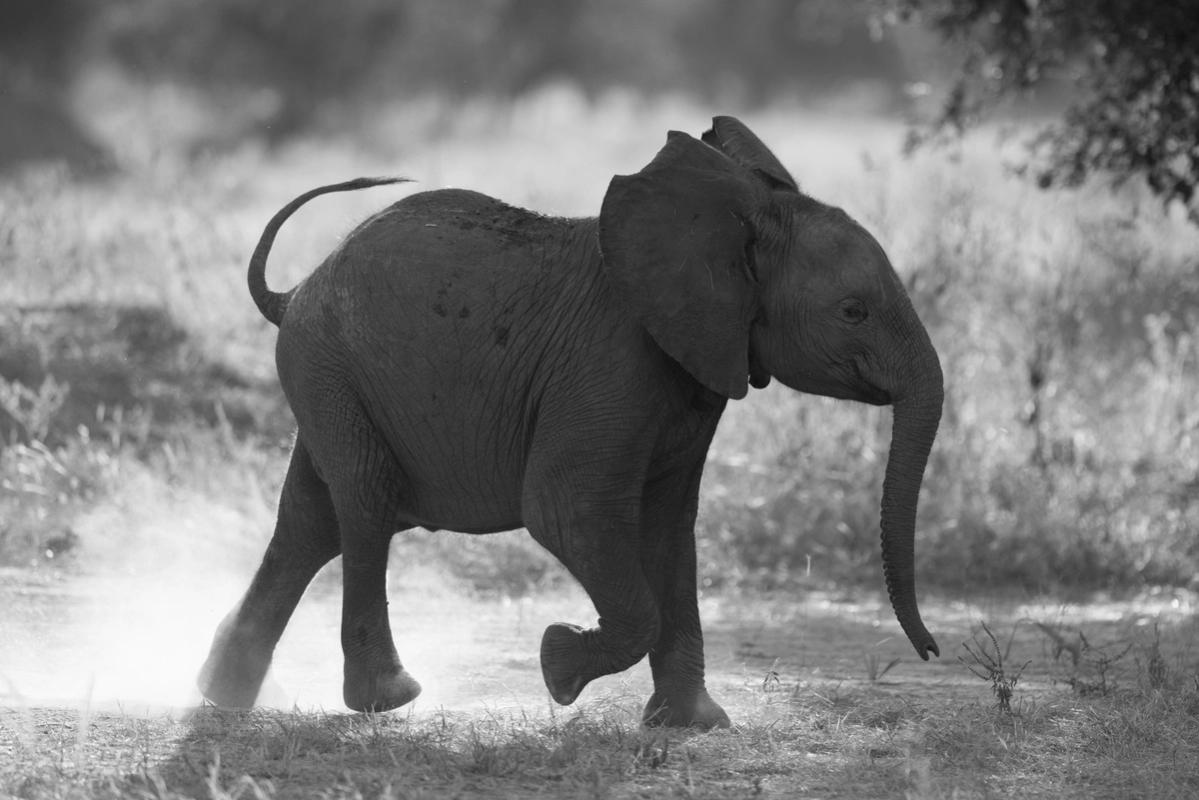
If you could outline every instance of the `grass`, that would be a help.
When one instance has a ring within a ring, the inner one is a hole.
[[[638,728],[638,707],[604,703],[565,713],[515,712],[363,715],[199,709],[181,718],[148,718],[60,711],[1,712],[0,793],[21,798],[187,797],[224,798],[645,797],[721,798],[767,796],[848,798],[865,797],[949,798],[971,797],[1184,798],[1199,789],[1199,694],[1193,673],[1154,688],[1144,686],[1098,694],[1018,690],[1009,708],[977,700],[944,698],[861,682],[852,687],[821,681],[793,684],[765,681],[738,697],[733,730],[702,733]]]

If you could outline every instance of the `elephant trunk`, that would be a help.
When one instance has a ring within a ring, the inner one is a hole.
[[[940,421],[944,393],[941,367],[930,342],[927,356],[908,384],[909,390],[893,393],[893,432],[884,481],[881,509],[881,532],[882,558],[886,585],[892,606],[900,625],[922,659],[928,660],[930,652],[940,657],[938,645],[923,624],[918,608],[915,591],[914,538],[918,497],[926,464]]]

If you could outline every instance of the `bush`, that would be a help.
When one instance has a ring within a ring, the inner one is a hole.
[[[1092,174],[1105,173],[1120,181],[1139,177],[1164,203],[1179,202],[1194,223],[1199,224],[1199,27],[1193,22],[1199,14],[1199,3],[1189,0],[1150,4],[1115,2],[1081,4],[1060,0],[1015,3],[1008,0],[890,0],[889,4],[905,18],[915,16],[950,40],[963,43],[964,58],[934,128],[960,131],[973,124],[1005,98],[1023,97],[1048,84],[1067,91],[1071,99],[1064,116],[1041,129],[1030,141],[1033,158],[1028,167],[1042,185],[1082,186]]]
[[[925,153],[910,161],[854,159],[852,170],[822,166],[844,148],[844,119],[821,124],[794,111],[776,111],[749,121],[772,143],[818,197],[844,206],[879,238],[895,263],[941,355],[948,385],[943,424],[925,476],[917,538],[919,584],[1094,588],[1187,583],[1199,572],[1199,418],[1192,399],[1199,394],[1199,231],[1163,213],[1151,196],[1127,185],[1120,194],[1047,192],[1005,178],[993,150],[968,139],[953,163]],[[245,298],[243,258],[270,212],[305,187],[314,163],[348,172],[367,156],[344,140],[313,139],[291,150],[214,156],[203,164],[163,156],[153,172],[115,178],[106,186],[34,178],[0,186],[0,246],[17,302],[55,311],[0,312],[0,372],[26,425],[0,464],[6,537],[16,545],[3,558],[21,561],[71,525],[70,517],[132,472],[224,500],[259,482],[245,525],[269,536],[269,499],[282,475],[291,418],[281,402],[270,361],[274,333]],[[890,431],[890,410],[803,396],[776,385],[730,405],[713,445],[702,491],[698,537],[701,577],[708,586],[846,579],[879,588],[878,506]],[[592,209],[611,168],[636,147],[652,154],[660,131],[708,113],[679,103],[664,109],[614,98],[597,102],[547,92],[510,116],[505,103],[470,103],[460,122],[434,135],[393,136],[398,123],[363,124],[364,140],[403,141],[402,165],[451,164],[433,180],[465,184],[474,172],[490,192],[545,210]],[[440,534],[416,544],[416,555],[441,560],[472,585],[519,594],[562,579],[547,555],[522,536],[461,538]],[[346,197],[283,233],[272,269],[276,286],[292,285],[379,197]],[[99,418],[95,404],[78,403],[103,375],[117,398]],[[571,182],[543,166],[573,154]],[[37,492],[19,490],[30,475]]]

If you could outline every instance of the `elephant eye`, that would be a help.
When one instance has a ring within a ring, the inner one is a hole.
[[[841,318],[848,323],[856,325],[865,321],[868,316],[867,308],[861,301],[854,298],[848,298],[840,302],[839,309]]]

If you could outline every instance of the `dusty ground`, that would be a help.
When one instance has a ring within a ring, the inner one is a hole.
[[[1199,786],[1191,729],[1172,728],[1179,740],[1167,746],[1161,734],[1115,733],[1118,749],[1148,748],[1177,766],[1136,780],[1060,765],[1044,776],[1014,755],[1022,748],[1063,748],[1086,755],[1095,747],[1085,726],[1130,725],[1155,702],[1150,695],[1169,684],[1189,721],[1195,716],[1196,599],[1184,593],[1149,594],[1123,601],[1078,603],[925,598],[923,613],[942,646],[943,658],[924,664],[915,657],[882,599],[804,590],[788,597],[710,596],[703,598],[710,690],[734,718],[734,730],[709,734],[645,732],[636,721],[651,684],[646,664],[591,684],[576,707],[560,708],[549,702],[541,682],[536,650],[543,625],[558,620],[588,623],[595,617],[582,593],[570,591],[512,601],[467,599],[444,588],[436,576],[416,574],[392,589],[391,609],[402,657],[426,689],[410,709],[364,718],[341,707],[335,575],[317,581],[281,644],[264,701],[277,709],[243,714],[196,708],[191,680],[233,588],[177,576],[174,583],[117,575],[67,577],[9,571],[0,585],[0,792],[24,797],[161,796],[238,797],[660,796],[728,797],[1039,796],[1181,796]],[[1009,679],[1025,662],[1009,714],[997,711],[991,684],[971,673],[958,657],[977,664],[962,645],[979,649],[981,620],[997,634]],[[1151,691],[1154,652],[1164,673]]]

